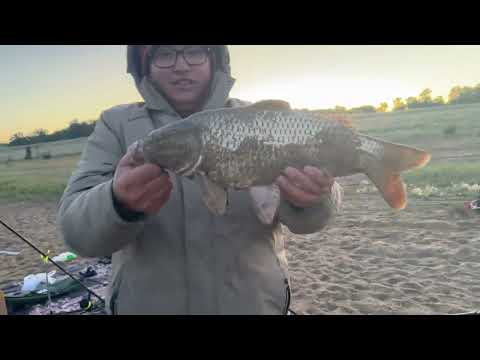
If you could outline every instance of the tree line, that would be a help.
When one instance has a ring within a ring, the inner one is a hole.
[[[456,86],[451,89],[446,102],[442,96],[438,96],[432,99],[432,90],[427,88],[420,93],[418,97],[408,97],[407,99],[397,98],[393,100],[393,104],[392,111],[400,111],[408,109],[422,108],[438,106],[463,104],[480,103],[480,84],[477,85],[472,87],[466,86]]]
[[[455,86],[450,91],[446,102],[443,96],[432,97],[432,90],[428,88],[424,89],[417,97],[409,97],[405,99],[399,97],[394,99],[393,100],[391,110],[394,111],[401,111],[411,109],[425,108],[449,105],[480,103],[480,83],[473,87],[465,86]],[[387,102],[382,102],[378,107],[367,105],[348,109],[342,106],[337,106],[333,109],[327,109],[330,111],[356,113],[365,113],[384,112],[388,111],[389,106]]]
[[[428,88],[423,90],[417,97],[409,97],[405,99],[399,98],[393,99],[392,107],[392,111],[401,111],[411,109],[432,107],[461,104],[480,103],[480,83],[473,87],[465,86],[455,86],[450,91],[447,101],[441,96],[432,97],[432,90]],[[68,127],[50,134],[44,129],[39,129],[27,136],[20,132],[15,134],[11,137],[8,145],[12,146],[19,145],[30,145],[38,143],[72,139],[83,137],[88,137],[93,131],[97,121],[80,122],[76,119],[69,123]],[[327,111],[357,113],[364,113],[387,112],[389,107],[387,102],[383,102],[378,106],[366,105],[349,109],[342,106],[337,106],[333,109],[319,110],[320,111]]]
[[[68,127],[64,129],[56,131],[49,135],[46,129],[37,129],[30,135],[26,136],[21,132],[13,134],[8,145],[12,146],[25,145],[31,145],[39,143],[49,142],[62,140],[66,140],[84,137],[88,137],[93,132],[96,122],[96,120],[84,122],[80,122],[76,120],[71,121]]]

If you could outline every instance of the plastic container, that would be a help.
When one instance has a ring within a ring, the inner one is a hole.
[[[76,254],[75,254],[71,252],[65,252],[53,257],[52,256],[52,260],[56,262],[64,262],[64,263],[72,261],[76,259],[77,258]]]

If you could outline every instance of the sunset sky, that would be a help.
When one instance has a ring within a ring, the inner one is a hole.
[[[433,90],[433,97],[440,95],[446,97],[454,85],[473,86],[480,83],[480,46],[365,46],[359,45],[351,46],[258,46],[233,45],[229,47],[231,52],[232,74],[237,80],[231,96],[253,101],[270,98],[285,99],[297,108],[330,108],[338,105],[349,107],[364,105],[377,105],[385,101],[391,106],[393,98],[415,96],[427,87]],[[36,129],[43,128],[51,132],[65,127],[73,118],[83,121],[96,119],[102,110],[115,105],[140,100],[132,79],[126,72],[126,46],[113,45],[81,46],[77,45],[27,46],[0,45],[0,143],[8,142],[9,137],[16,132],[30,133]]]

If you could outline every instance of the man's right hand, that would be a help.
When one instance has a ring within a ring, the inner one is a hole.
[[[153,214],[158,212],[165,204],[168,200],[173,187],[169,175],[157,165],[147,163],[136,167],[129,151],[118,163],[113,182],[113,192],[117,201],[130,210],[147,214]]]

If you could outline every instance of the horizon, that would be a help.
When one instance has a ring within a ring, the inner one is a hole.
[[[295,108],[324,109],[340,106],[351,108],[366,105],[379,106],[381,102],[387,102],[390,110],[394,98],[416,97],[425,88],[432,89],[432,97],[443,96],[447,102],[450,89],[455,86],[474,86],[480,83],[480,46],[438,45],[413,46],[387,45],[342,45],[277,45],[269,46],[247,45],[230,46],[232,74],[236,81],[230,96],[245,100],[254,101],[270,98],[286,100]],[[0,105],[3,111],[0,123],[0,144],[6,144],[14,133],[21,132],[27,136],[40,127],[50,133],[65,128],[72,120],[77,119],[81,122],[96,120],[102,111],[119,104],[141,101],[133,80],[126,72],[126,46],[112,45],[54,45],[50,46],[34,45],[1,45],[0,50],[0,65],[4,70],[0,76],[2,87]]]

